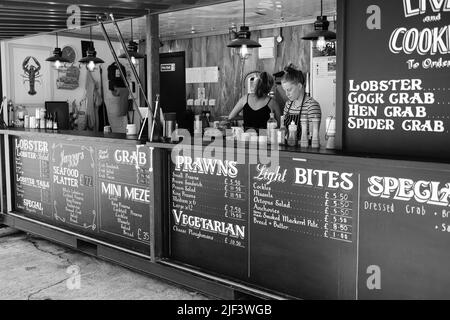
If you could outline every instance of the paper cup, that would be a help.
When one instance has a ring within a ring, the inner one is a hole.
[[[137,128],[136,124],[128,124],[126,128],[126,134],[129,135],[137,135]]]

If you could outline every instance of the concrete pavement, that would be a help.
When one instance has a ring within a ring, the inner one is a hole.
[[[126,300],[206,300],[210,298],[198,293],[190,291],[167,282],[138,273],[122,267],[47,241],[24,233],[14,233],[10,234],[0,235],[0,299],[13,300],[43,300],[47,299],[56,300],[69,300],[90,299],[107,300],[115,299]]]

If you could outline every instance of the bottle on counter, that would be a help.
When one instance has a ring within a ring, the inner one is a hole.
[[[194,135],[199,135],[201,136],[203,132],[202,131],[202,120],[200,119],[201,115],[195,115],[194,130]]]
[[[287,142],[289,146],[296,146],[297,144],[298,139],[297,134],[297,126],[294,121],[292,121],[288,128],[289,132],[289,136],[288,137]]]
[[[171,142],[179,142],[178,129],[178,123],[175,124],[175,129],[172,133],[171,137],[169,138],[171,138]]]
[[[10,101],[9,99],[8,104],[8,125],[13,128],[15,121],[14,106],[11,99]]]
[[[26,111],[24,106],[20,105],[16,108],[17,119],[15,125],[20,128],[23,128],[24,126],[25,111]]]
[[[25,128],[29,129],[30,127],[30,120],[29,122],[30,117],[27,113],[25,116],[24,114],[24,128]]]
[[[53,130],[58,130],[58,125],[57,112],[55,112],[53,122]]]
[[[267,122],[267,139],[269,143],[274,144],[275,144],[277,140],[277,136],[276,132],[277,126],[278,126],[277,121],[274,117],[274,113],[270,113],[270,117],[268,121]]]
[[[45,110],[44,108],[44,113],[41,112],[40,125],[40,129],[45,129],[46,127],[46,121]]]
[[[53,121],[52,114],[50,113],[48,113],[47,121],[46,126],[47,129],[53,129]]]
[[[280,128],[278,132],[278,144],[281,145],[285,145],[286,143],[286,129],[284,121],[286,117],[282,116],[280,118]]]

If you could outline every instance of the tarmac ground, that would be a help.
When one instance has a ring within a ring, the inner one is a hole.
[[[190,291],[171,283],[136,272],[114,264],[28,234],[9,228],[0,228],[0,300],[7,300],[207,300],[211,298],[197,292]]]

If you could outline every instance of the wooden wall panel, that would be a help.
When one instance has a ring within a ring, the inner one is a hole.
[[[244,89],[242,77],[252,71],[265,71],[272,73],[282,70],[284,66],[292,62],[306,72],[310,72],[310,42],[300,38],[313,30],[313,24],[282,28],[284,40],[276,49],[274,59],[259,59],[257,50],[243,63],[239,57],[233,54],[231,49],[226,46],[230,40],[229,35],[222,35],[202,37],[187,39],[164,41],[160,53],[183,51],[186,53],[186,68],[219,66],[219,82],[211,84],[190,84],[186,85],[187,96],[193,98],[197,96],[197,88],[204,85],[207,96],[209,92],[210,99],[216,99],[216,107],[211,111],[214,118],[224,115],[228,115],[242,94]],[[252,31],[252,39],[256,40],[262,37],[276,37],[279,33],[279,28],[271,29]]]

